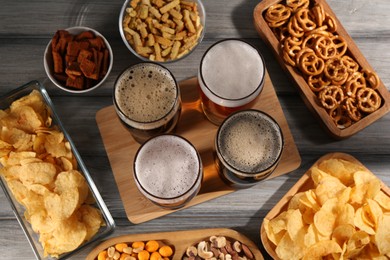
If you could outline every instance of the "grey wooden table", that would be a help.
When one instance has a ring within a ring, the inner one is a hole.
[[[223,38],[243,38],[255,45],[264,55],[267,67],[302,159],[302,164],[298,169],[288,174],[257,185],[139,225],[130,224],[126,216],[95,119],[95,115],[98,110],[112,104],[111,95],[114,82],[119,72],[128,66],[139,61],[127,50],[120,37],[118,27],[118,17],[123,1],[93,0],[59,0],[49,1],[1,0],[0,8],[0,96],[20,85],[36,79],[46,86],[62,121],[77,147],[118,226],[112,236],[136,233],[223,227],[233,228],[252,239],[260,248],[265,257],[268,257],[261,245],[259,233],[260,226],[265,215],[315,161],[321,156],[330,152],[345,152],[354,156],[363,163],[388,185],[390,185],[390,113],[361,132],[346,140],[337,141],[328,136],[303,103],[292,83],[281,68],[270,50],[260,38],[254,28],[252,12],[258,1],[248,0],[208,0],[204,2],[207,14],[206,37],[193,54],[181,61],[167,65],[179,81],[196,75],[201,56],[210,45]],[[43,55],[46,45],[57,29],[71,27],[78,25],[87,26],[99,30],[110,42],[114,52],[114,67],[108,79],[101,88],[85,95],[71,95],[55,87],[46,76],[43,65]],[[367,59],[380,76],[386,86],[390,89],[390,2],[386,0],[349,0],[345,1],[329,0],[329,4]],[[33,253],[2,191],[0,191],[0,254],[3,259],[34,259]],[[76,255],[74,259],[82,259],[91,251],[91,246]]]

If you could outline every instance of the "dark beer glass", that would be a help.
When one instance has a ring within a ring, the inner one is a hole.
[[[214,124],[219,125],[227,116],[236,111],[251,108],[260,94],[263,88],[265,77],[265,64],[262,56],[256,48],[244,41],[237,39],[226,39],[216,43],[209,48],[202,57],[198,73],[198,78],[202,108],[205,115]]]
[[[172,132],[176,125],[179,119],[181,110],[181,104],[180,91],[177,83],[171,72],[166,68],[161,65],[149,62],[143,62],[130,67],[123,71],[116,81],[114,86],[113,101],[116,112],[121,121],[127,128],[137,142],[142,143],[148,139],[157,135]]]
[[[282,132],[277,122],[271,117],[265,113],[258,110],[249,109],[236,112],[225,119],[218,129],[215,141],[216,159],[216,166],[221,177],[228,183],[239,188],[242,187],[247,187],[255,184],[269,176],[277,166],[283,151],[284,142]]]

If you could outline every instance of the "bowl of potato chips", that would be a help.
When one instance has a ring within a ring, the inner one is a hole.
[[[104,36],[97,31],[91,28],[79,26],[58,30],[46,47],[44,54],[44,67],[47,75],[52,82],[59,88],[68,92],[75,93],[82,93],[89,92],[100,87],[107,78],[111,71],[113,64],[113,53],[110,45]]]
[[[171,1],[153,0],[150,1],[126,0],[122,7],[119,18],[119,31],[125,45],[135,56],[144,61],[152,61],[162,63],[166,63],[180,60],[189,55],[203,39],[206,15],[204,7],[200,0],[175,0]]]
[[[43,86],[38,81],[33,81],[4,95],[0,101],[0,183],[37,259],[67,258],[86,245],[109,235],[116,225],[72,141],[59,120],[49,96]]]
[[[265,217],[261,227],[261,239],[266,250],[275,259],[322,259],[326,257],[334,257],[328,259],[388,259],[390,255],[390,189],[356,159],[350,155],[342,153],[331,153],[320,158],[302,177]]]

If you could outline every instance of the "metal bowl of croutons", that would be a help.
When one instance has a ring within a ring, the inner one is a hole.
[[[113,53],[110,45],[103,35],[93,29],[86,27],[78,26],[65,29],[57,30],[55,34],[47,46],[44,53],[44,67],[47,75],[54,85],[65,91],[73,93],[83,93],[91,91],[101,86],[108,76],[112,68],[113,62]]]
[[[138,0],[126,0],[122,7],[119,18],[119,31],[124,43],[127,47],[135,56],[144,61],[153,61],[159,63],[167,63],[180,60],[189,55],[203,39],[205,31],[205,23],[206,15],[204,6],[200,0],[175,0],[171,1],[155,0],[140,1]]]

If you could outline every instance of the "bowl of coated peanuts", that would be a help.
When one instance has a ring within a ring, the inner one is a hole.
[[[119,18],[119,30],[124,43],[126,46],[135,56],[144,61],[151,61],[161,63],[167,63],[177,61],[182,59],[189,55],[203,39],[205,31],[205,18],[206,16],[204,6],[200,0],[174,0],[170,1],[158,0],[126,0],[122,7]]]

